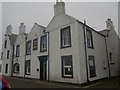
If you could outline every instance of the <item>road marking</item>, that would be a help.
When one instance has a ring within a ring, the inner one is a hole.
[[[98,85],[104,82],[100,82],[86,86],[82,87],[84,88],[87,88]]]

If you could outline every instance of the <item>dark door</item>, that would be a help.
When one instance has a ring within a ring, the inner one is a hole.
[[[46,58],[41,57],[40,60],[40,80],[47,80],[47,62]]]

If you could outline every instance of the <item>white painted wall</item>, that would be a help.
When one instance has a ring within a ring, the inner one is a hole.
[[[25,62],[24,64],[25,60],[25,49],[26,51],[25,46],[25,40],[26,36],[23,34],[19,34],[17,38],[15,43],[14,54],[14,61],[13,66],[15,63],[19,63],[20,66],[19,69],[20,70],[18,75],[18,73],[13,73],[14,76],[17,76],[24,77],[24,68]],[[20,45],[20,53],[19,57],[16,57],[16,49],[17,45]]]
[[[26,55],[26,60],[31,60],[31,74],[30,75],[26,75],[26,77],[36,78],[39,79],[40,77],[40,62],[38,58],[38,56],[41,56],[48,55],[48,51],[47,49],[47,52],[40,52],[40,37],[46,34],[43,33],[43,31],[45,28],[35,23],[35,24],[32,29],[28,36],[27,41],[31,40],[31,55]],[[33,50],[33,40],[35,39],[38,38],[38,49],[34,51]],[[36,70],[39,69],[39,71]],[[46,48],[48,49],[48,47]]]
[[[107,54],[105,41],[105,37],[103,37],[103,36],[99,34],[94,31],[92,31],[93,43],[94,49],[88,48],[87,49],[87,59],[89,56],[90,55],[94,56],[95,63],[96,73],[96,77],[90,78],[90,73],[89,76],[89,80],[92,81],[98,79],[104,78],[109,76],[108,73],[108,67]],[[89,60],[87,60],[88,64],[88,74],[89,72]],[[87,45],[86,46],[87,48]],[[107,69],[104,69],[105,68]]]
[[[5,36],[2,47],[3,56],[2,63],[2,74],[5,75],[10,76],[11,74],[11,64],[12,52],[11,54],[12,50],[12,47],[8,36]],[[10,50],[10,56],[8,60],[7,58],[7,51]],[[6,64],[8,64],[8,73],[5,73]],[[4,48],[4,45],[6,39],[7,41],[7,48]]]

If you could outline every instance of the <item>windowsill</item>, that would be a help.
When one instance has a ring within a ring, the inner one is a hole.
[[[94,47],[87,47],[90,49],[94,49]]]
[[[27,55],[31,55],[31,53],[29,54],[25,54]]]
[[[62,76],[62,78],[73,78],[73,74],[72,76]]]
[[[61,46],[61,49],[66,48],[72,47],[70,46],[72,45],[66,46],[68,45],[65,46]]]
[[[38,49],[33,49],[33,51],[36,51]]]
[[[24,74],[27,75],[31,75],[29,74]]]
[[[114,65],[116,63],[110,62],[110,65]]]
[[[95,78],[97,75],[93,76],[89,77],[91,78]]]
[[[47,52],[47,50],[40,50],[40,52]]]

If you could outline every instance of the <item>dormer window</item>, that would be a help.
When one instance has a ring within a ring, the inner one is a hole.
[[[71,47],[71,39],[70,26],[62,29],[61,30],[61,48]]]

